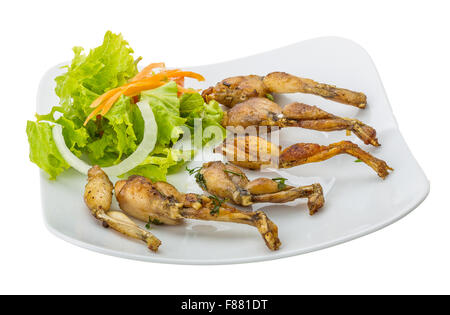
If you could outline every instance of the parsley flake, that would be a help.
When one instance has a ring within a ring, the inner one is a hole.
[[[286,188],[286,184],[284,183],[288,180],[285,178],[280,177],[278,178],[273,178],[272,180],[278,183],[278,190],[280,190],[280,191],[285,189]]]

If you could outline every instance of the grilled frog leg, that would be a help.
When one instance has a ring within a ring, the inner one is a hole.
[[[110,210],[112,199],[113,185],[105,173],[97,166],[95,166],[88,171],[88,182],[85,188],[84,199],[86,204],[95,218],[102,222],[105,227],[110,227],[123,234],[136,239],[144,241],[147,245],[149,249],[156,252],[161,243],[162,242],[152,234],[140,228],[122,212]]]
[[[317,95],[334,101],[362,108],[366,108],[367,100],[366,96],[362,93],[340,88],[330,85],[316,82],[310,79],[301,78],[284,72],[272,72],[264,77],[255,75],[230,77],[203,91],[202,95],[207,102],[213,99],[226,106],[230,107],[254,97],[264,97],[268,94],[275,93],[296,93],[298,92]]]
[[[295,102],[287,105],[283,108],[274,102],[266,98],[260,97],[255,97],[236,105],[224,113],[224,117],[221,124],[225,127],[239,127],[260,126],[297,127],[322,131],[330,131],[345,130],[352,132],[366,144],[370,144],[376,146],[380,145],[377,138],[375,129],[363,123],[359,120],[339,117],[329,113],[317,107]]]
[[[201,175],[200,177],[196,176],[198,182],[200,178],[203,182],[199,183],[201,188],[210,193],[223,199],[229,200],[236,204],[244,206],[248,206],[254,203],[268,202],[273,203],[285,203],[300,198],[308,198],[308,206],[311,215],[323,206],[324,200],[322,188],[320,184],[313,184],[308,186],[298,187],[293,187],[269,178],[260,178],[250,181],[241,169],[231,164],[225,164],[220,161],[208,162],[203,164],[202,168],[198,171]]]
[[[273,93],[297,93],[297,92],[317,95],[337,102],[354,106],[361,108],[365,108],[367,101],[366,95],[362,93],[340,88],[327,84],[315,82],[314,80],[302,78],[283,72],[273,72],[264,77],[263,82],[268,89]]]
[[[218,198],[208,197],[203,195],[191,194],[183,194],[179,192],[170,184],[163,182],[158,182],[154,183],[145,177],[137,176],[132,176],[127,180],[116,182],[116,197],[122,210],[131,216],[141,220],[157,220],[161,223],[170,224],[178,224],[182,223],[184,218],[191,219],[214,221],[219,221],[244,224],[255,226],[261,234],[267,245],[271,250],[275,250],[279,248],[281,244],[278,238],[278,227],[262,212],[249,212],[241,211],[230,206]]]
[[[340,154],[347,154],[355,157],[369,166],[383,179],[393,170],[385,161],[376,158],[353,143],[348,141],[343,141],[325,146],[312,143],[298,143],[288,147],[283,150],[279,147],[259,137],[253,136],[247,136],[243,137],[237,137],[231,141],[225,142],[215,150],[220,152],[226,156],[230,163],[249,169],[259,169],[264,166],[283,168],[289,168],[300,165],[315,162],[320,162]]]
[[[191,194],[186,194],[185,205],[181,211],[183,217],[191,219],[228,222],[244,224],[256,227],[270,250],[277,250],[282,245],[278,237],[278,227],[269,219],[265,213],[261,211],[251,212],[241,211],[229,205],[203,195]]]

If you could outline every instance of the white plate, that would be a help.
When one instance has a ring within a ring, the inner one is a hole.
[[[376,156],[387,161],[395,170],[386,180],[382,180],[363,163],[354,163],[355,158],[342,155],[321,163],[314,163],[285,170],[295,181],[306,182],[317,180],[326,186],[326,206],[313,217],[308,216],[304,201],[296,206],[265,206],[264,209],[279,228],[279,235],[283,245],[279,251],[270,252],[254,228],[242,225],[191,220],[182,226],[156,226],[151,231],[164,242],[157,253],[150,252],[142,243],[125,237],[110,229],[105,229],[91,216],[82,199],[85,178],[71,169],[54,181],[47,180],[45,175],[41,173],[41,185],[43,212],[47,228],[58,236],[71,243],[106,254],[145,261],[184,264],[219,264],[240,263],[274,259],[306,253],[342,243],[375,231],[388,225],[403,217],[421,203],[429,193],[429,182],[412,155],[400,133],[377,71],[369,55],[353,41],[332,37],[304,41],[290,46],[253,56],[218,64],[189,68],[204,75],[208,81],[194,86],[205,88],[229,76],[247,74],[266,74],[272,71],[283,71],[365,93],[368,97],[368,108],[362,110],[309,95],[297,94],[278,96],[276,101],[283,103],[295,100],[319,106],[326,110],[344,117],[354,117],[375,127],[381,144],[380,148],[361,146]],[[346,139],[362,144],[355,136],[346,137],[345,132],[332,132],[328,133],[292,128],[282,130],[282,145],[300,142],[312,142],[326,144]],[[43,77],[39,89],[37,111],[46,114],[58,101],[54,91],[54,77],[61,71],[57,65]],[[198,191],[196,185],[182,174],[168,178],[182,191]]]

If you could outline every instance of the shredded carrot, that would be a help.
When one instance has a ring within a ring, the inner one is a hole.
[[[184,89],[184,77],[177,77],[179,78],[174,78],[173,81],[177,84],[178,88],[177,96],[179,97],[184,93],[186,93],[181,90]]]
[[[94,101],[90,106],[92,108],[94,108],[101,104],[102,102],[114,94],[117,89],[118,88],[110,90],[103,94]]]
[[[132,82],[137,81],[149,76],[153,70],[153,69],[158,68],[165,68],[165,63],[152,63],[146,67],[133,78],[130,82]]]
[[[199,81],[204,81],[205,79],[203,76],[197,73],[189,71],[182,71],[178,70],[177,72],[170,76],[171,77],[186,77],[193,78]]]
[[[176,84],[177,83],[178,86],[184,87],[184,77],[176,77],[178,78],[174,78],[173,80]]]
[[[100,113],[101,116],[105,116],[122,94],[123,95],[131,97],[136,97],[143,91],[153,89],[163,85],[169,80],[173,81],[177,84],[179,96],[182,93],[194,93],[198,91],[184,88],[184,81],[185,77],[193,78],[199,81],[204,81],[204,77],[197,73],[189,71],[183,71],[179,69],[167,70],[164,63],[152,63],[146,67],[134,77],[126,84],[108,91],[97,98],[90,106],[91,108],[95,108],[89,115],[84,123],[85,126],[94,117]],[[152,70],[156,68],[163,68],[160,72],[155,74]]]
[[[98,107],[94,109],[89,115],[84,123],[84,126],[86,126],[89,121],[99,113],[102,109],[101,107]]]
[[[106,114],[109,110],[120,97],[123,93],[123,89],[121,89],[114,94],[106,101],[102,107],[102,110],[100,114],[103,116],[106,115]]]

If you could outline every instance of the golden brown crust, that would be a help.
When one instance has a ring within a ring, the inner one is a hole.
[[[295,102],[287,105],[283,109],[283,114],[285,119],[281,121],[280,126],[283,127],[299,127],[322,131],[326,131],[347,130],[352,132],[366,144],[370,144],[376,146],[380,146],[380,145],[376,136],[376,130],[358,120],[338,117],[320,109],[317,107]]]
[[[243,205],[249,205],[251,202],[251,197],[245,188],[248,182],[248,180],[244,173],[238,168],[232,165],[226,165],[220,161],[216,161],[212,162],[204,163],[200,172],[204,180],[204,185],[199,185],[202,189],[212,194],[220,197],[224,199],[230,200],[236,204]]]
[[[178,212],[180,205],[177,199],[170,195],[167,196],[157,189],[155,185],[151,181],[144,177],[140,176],[132,176],[127,181],[118,194],[116,191],[116,197],[120,207],[123,211],[133,217],[145,222],[157,220],[164,224],[173,225],[181,224],[183,221]]]
[[[238,137],[232,142],[222,144],[217,150],[226,156],[229,162],[242,167],[252,169],[259,169],[264,166],[270,165],[281,168],[288,168],[308,163],[324,161],[339,154],[349,154],[359,159],[375,170],[380,177],[384,178],[389,175],[389,171],[394,170],[385,162],[376,158],[353,143],[349,141],[343,141],[325,146],[312,143],[297,143],[286,148],[282,151],[271,143],[261,138],[253,136],[248,136],[244,137]],[[264,154],[257,154],[258,150]]]
[[[239,76],[227,78],[220,82],[215,86],[204,90],[202,94],[206,102],[214,100],[225,106],[232,107],[237,104],[254,97],[258,97],[265,96],[268,92],[262,81],[262,77],[254,75],[249,75],[247,76]]]
[[[330,131],[345,130],[353,132],[358,137],[366,144],[370,144],[376,146],[380,145],[377,138],[375,129],[365,124],[358,120],[339,117],[322,110],[318,107],[296,102],[286,105],[283,109],[277,104],[265,98],[253,98],[236,105],[225,113],[222,123],[223,127],[233,127],[234,133],[251,133],[250,126],[267,126],[290,127],[298,127],[315,130],[324,131]],[[253,133],[257,135],[256,128]]]
[[[281,152],[279,162],[281,168],[287,168],[303,164],[323,161],[339,154],[349,154],[359,159],[377,172],[378,176],[384,179],[393,169],[388,166],[386,162],[376,158],[367,152],[358,147],[357,145],[349,141],[343,141],[331,144],[327,146],[322,146],[317,144],[307,143],[300,143],[290,146]]]
[[[101,169],[99,166],[94,166],[89,170],[88,175],[88,182],[85,188],[84,198],[85,202],[89,209],[95,211],[98,209],[102,209],[107,212],[110,208],[112,200],[113,185],[105,173]]]
[[[280,243],[277,236],[277,227],[265,215],[259,214],[257,219],[254,214],[236,209],[226,204],[225,201],[201,195],[193,194],[183,194],[179,192],[170,184],[163,182],[159,182],[153,183],[149,180],[140,176],[132,176],[125,183],[121,182],[118,187],[119,193],[116,193],[117,199],[122,210],[132,216],[144,221],[153,220],[157,219],[160,223],[173,224],[178,224],[182,222],[183,218],[229,222],[251,225],[257,227],[260,231],[264,229],[263,237],[266,242],[268,247],[273,250],[278,249]],[[265,225],[258,220],[265,217]],[[232,171],[237,169],[233,166],[228,166]],[[228,169],[225,166],[222,171]],[[212,163],[212,169],[215,169]]]
[[[331,85],[320,83],[310,79],[301,78],[284,72],[272,72],[264,77],[263,81],[268,90],[273,93],[295,93],[299,92],[317,95],[337,102],[354,106],[361,108],[365,108],[367,103],[366,95],[360,92],[356,92]]]
[[[109,227],[125,235],[145,242],[150,250],[157,251],[162,242],[151,233],[141,229],[130,219],[123,213],[116,211],[109,211],[111,205],[113,186],[106,174],[97,166],[95,166],[88,171],[88,182],[85,188],[85,192],[84,196],[86,204],[95,218],[102,222],[104,226]]]
[[[222,199],[229,200],[238,205],[248,206],[254,203],[262,202],[275,203],[285,203],[300,198],[308,198],[308,205],[311,214],[315,213],[318,209],[322,207],[324,202],[322,190],[320,184],[315,184],[307,186],[295,187],[284,184],[280,185],[280,183],[275,180],[267,178],[258,178],[249,182],[244,173],[237,167],[229,164],[225,164],[220,161],[204,163],[199,173],[203,176],[204,184],[200,186],[208,192]]]
[[[245,128],[251,126],[278,126],[277,122],[280,118],[282,111],[279,105],[266,98],[258,97],[256,98],[252,98],[244,102],[240,103],[229,109],[222,123],[223,127],[232,126],[241,126]]]
[[[302,78],[283,72],[273,72],[263,77],[253,75],[230,77],[203,91],[202,95],[207,103],[213,99],[226,106],[230,107],[254,97],[264,97],[270,93],[295,93],[299,92],[317,95],[337,102],[354,106],[361,108],[365,108],[367,103],[367,99],[365,94],[337,87],[332,85],[320,83],[310,79]]]

